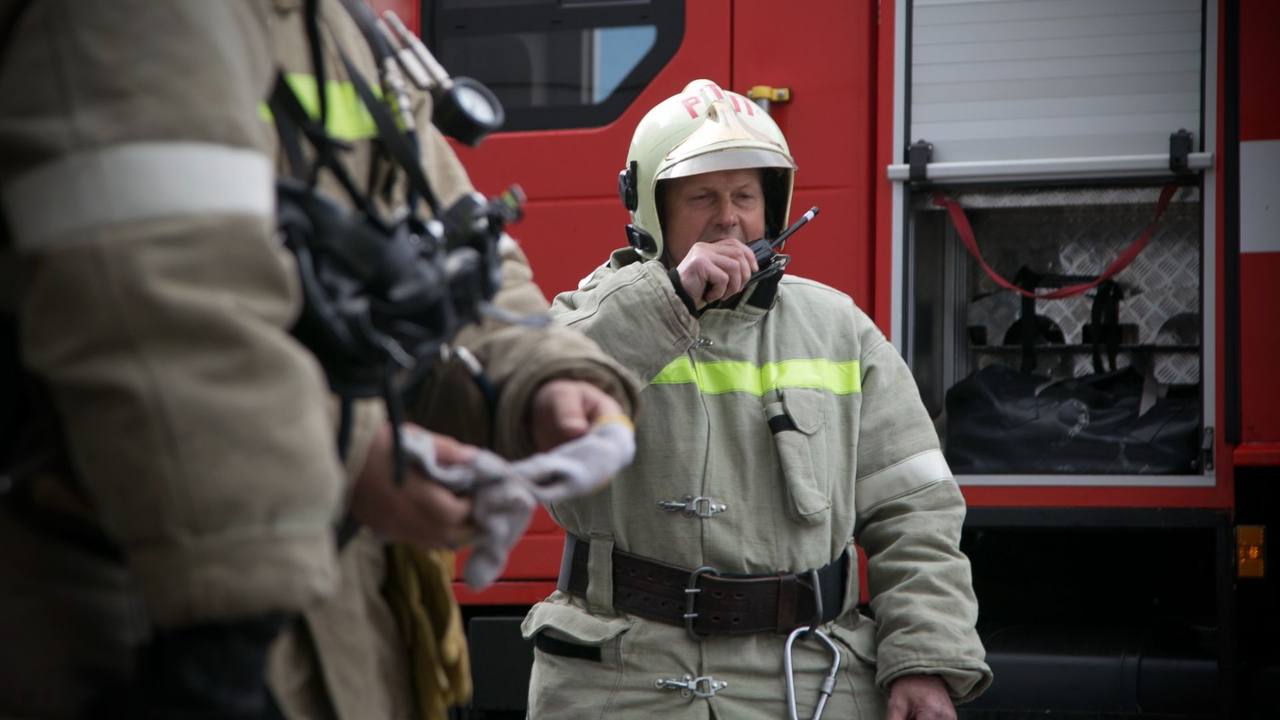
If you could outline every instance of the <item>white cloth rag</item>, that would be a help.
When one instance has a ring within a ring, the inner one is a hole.
[[[432,441],[427,433],[411,426],[402,427],[402,442],[406,456],[429,476],[455,493],[473,497],[473,519],[478,530],[463,569],[463,579],[470,588],[480,590],[491,584],[504,569],[510,549],[526,529],[536,505],[587,494],[600,488],[632,461],[635,451],[634,428],[626,416],[610,416],[598,420],[588,433],[544,453],[539,453],[517,461],[507,461],[489,450],[480,450],[467,462],[445,466],[437,462]]]

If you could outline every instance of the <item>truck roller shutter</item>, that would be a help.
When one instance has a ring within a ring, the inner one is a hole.
[[[1202,6],[1198,0],[914,0],[910,28],[910,97],[908,143],[923,138],[934,145],[932,163],[1083,158],[1169,154],[1170,134],[1184,128],[1192,132],[1197,149],[1201,141]]]

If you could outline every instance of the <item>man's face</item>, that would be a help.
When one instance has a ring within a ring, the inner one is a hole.
[[[760,169],[743,169],[711,172],[663,181],[660,190],[663,194],[663,231],[666,250],[673,266],[679,263],[695,243],[733,241],[747,244],[763,236],[765,225],[765,211]]]

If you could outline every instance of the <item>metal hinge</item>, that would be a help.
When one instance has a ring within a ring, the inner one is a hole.
[[[729,684],[724,681],[715,680],[712,676],[700,676],[696,677],[686,674],[679,678],[660,678],[655,681],[655,687],[659,689],[679,690],[682,697],[710,698]]]

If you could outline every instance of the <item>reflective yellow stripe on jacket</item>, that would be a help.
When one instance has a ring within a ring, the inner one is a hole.
[[[372,117],[361,101],[353,84],[348,81],[326,80],[327,116],[326,129],[330,136],[338,140],[353,141],[377,137],[377,129]],[[319,99],[315,76],[303,73],[285,73],[285,79],[310,117],[319,118]],[[264,120],[271,121],[271,110],[265,102],[259,105],[259,112]],[[372,86],[374,93],[380,92],[376,86]]]
[[[765,363],[759,366],[743,361],[714,361],[694,364],[688,357],[682,356],[672,361],[650,382],[655,385],[670,384],[695,384],[702,394],[716,394],[742,392],[760,396],[772,390],[791,388],[822,389],[837,395],[861,393],[860,362],[855,360],[839,362],[822,359],[796,359]]]

